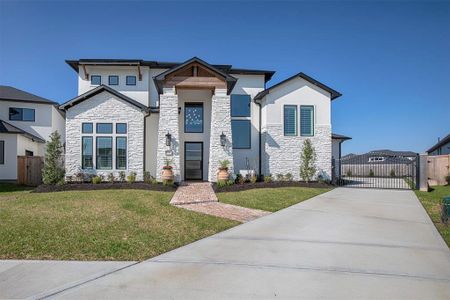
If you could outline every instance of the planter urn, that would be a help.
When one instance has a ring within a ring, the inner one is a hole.
[[[164,166],[163,169],[162,173],[161,178],[164,182],[164,180],[170,181],[174,180],[174,176],[173,171],[171,166]]]
[[[224,180],[224,181],[228,180],[229,177],[228,168],[219,168],[217,179],[218,180],[220,181]]]

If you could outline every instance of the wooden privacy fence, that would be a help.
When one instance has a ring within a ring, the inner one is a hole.
[[[44,165],[43,161],[43,157],[39,156],[17,156],[17,178],[18,184],[28,185],[32,186],[36,186],[42,183],[42,169]]]
[[[427,169],[428,181],[430,186],[437,185],[446,185],[447,183],[445,177],[449,175],[450,169],[449,170],[450,160],[450,155],[439,155],[437,156],[428,156],[427,161]]]

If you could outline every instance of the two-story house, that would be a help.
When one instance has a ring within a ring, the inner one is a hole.
[[[310,139],[316,149],[318,174],[327,179],[331,176],[332,145],[331,122],[331,101],[342,95],[338,92],[302,73],[297,74],[269,88],[265,85],[273,77],[274,71],[241,69],[228,65],[212,65],[198,58],[193,58],[183,63],[174,63],[140,60],[112,59],[87,59],[66,61],[78,73],[78,96],[60,106],[66,113],[66,176],[74,176],[80,171],[105,175],[112,172],[117,176],[119,171],[136,172],[138,180],[142,180],[144,171],[159,179],[165,160],[170,160],[177,180],[202,180],[215,181],[220,160],[230,160],[232,173],[253,171],[257,174],[291,173],[295,179],[299,179],[300,155],[304,139]]]
[[[57,131],[61,134],[63,142],[65,135],[65,125],[64,112],[58,109],[59,104],[55,102],[9,86],[0,86],[0,180],[17,180],[17,156],[21,155],[34,156],[43,156],[45,153],[45,144],[52,132]]]

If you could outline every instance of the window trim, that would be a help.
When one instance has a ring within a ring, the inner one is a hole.
[[[204,133],[204,103],[202,102],[185,102],[184,107],[184,116],[183,120],[184,124],[184,133]],[[193,107],[201,107],[202,109],[202,114],[201,118],[202,122],[202,126],[201,131],[194,131],[194,132],[186,130],[186,109],[188,106]]]
[[[129,86],[136,86],[137,82],[137,79],[135,75],[127,75],[126,78],[126,85]],[[134,84],[129,84],[128,81],[129,78],[134,78]]]
[[[251,117],[251,95],[245,94],[232,94],[230,97],[230,113],[231,117],[247,117],[245,118]],[[233,115],[233,101],[232,99],[233,95],[238,96],[248,96],[249,102],[248,101],[249,107],[249,115]]]
[[[5,163],[5,142],[4,140],[0,140],[0,149],[2,150],[1,153],[2,155],[0,157],[0,165],[4,165]]]
[[[235,147],[232,142],[232,149],[247,149],[247,150],[252,148],[251,131],[252,131],[251,120],[245,119],[232,119],[231,122],[231,128],[233,122],[247,122],[249,125],[249,131],[248,135],[249,145],[248,147]],[[232,135],[233,141],[234,139],[234,135]]]
[[[298,119],[299,121],[298,111],[298,107],[297,105],[285,104],[287,105],[283,105],[283,135],[287,137],[294,137],[298,136],[298,130],[299,124]],[[286,108],[295,108],[295,133],[293,134],[287,134],[286,131],[285,116],[286,112]]]
[[[312,122],[311,127],[312,133],[310,134],[303,134],[302,132],[301,123],[301,119],[300,120],[299,124],[300,128],[300,136],[309,137],[314,137],[315,135],[315,106],[313,105],[300,105],[300,111],[299,118],[301,118],[301,114],[301,110],[303,106],[304,107],[312,108]]]
[[[114,167],[114,160],[113,162],[114,156],[114,147],[113,136],[111,135],[109,136],[96,136],[95,153],[95,162],[96,162],[95,166],[95,170],[114,170],[113,165]],[[111,167],[109,168],[99,168],[98,160],[99,156],[98,154],[97,156],[98,144],[98,139],[100,138],[107,138],[111,140]]]
[[[82,136],[81,143],[81,168],[84,170],[90,170],[95,169],[94,160],[94,141],[93,136]],[[84,139],[91,139],[91,145],[92,167],[86,167],[83,158],[85,154],[84,153]]]
[[[109,75],[108,78],[108,85],[111,86],[118,86],[120,82],[119,81],[119,76],[117,75]],[[111,83],[111,79],[113,78],[116,77],[117,79],[117,84],[113,84]]]
[[[90,82],[91,86],[98,86],[102,84],[102,76],[100,75],[94,74],[96,75],[90,75]],[[92,79],[93,77],[97,77],[101,80],[99,80],[99,84],[94,84],[92,83]]]
[[[12,121],[29,122],[35,122],[36,120],[36,109],[32,108],[20,107],[9,107],[8,114],[9,120]],[[17,120],[11,119],[11,109],[21,110],[21,119]],[[23,111],[24,109],[31,110],[33,113],[33,119],[31,120],[24,120],[24,116]]]
[[[113,122],[98,122],[100,123],[96,123],[96,132],[94,133],[99,134],[113,134],[114,129]],[[98,129],[98,125],[100,125],[101,124],[110,124],[111,126],[111,132],[99,132]]]
[[[128,137],[126,136],[116,136],[115,139],[115,170],[127,170],[128,168]],[[121,139],[125,139],[125,167],[123,168],[119,168],[118,165],[119,160],[118,159],[118,140]]]

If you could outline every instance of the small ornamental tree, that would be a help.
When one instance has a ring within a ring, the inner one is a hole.
[[[306,139],[303,144],[303,147],[300,159],[300,164],[301,162],[300,169],[300,176],[304,181],[308,183],[312,179],[316,172],[316,155],[315,150],[310,140]]]
[[[61,143],[61,138],[58,132],[56,131],[50,135],[50,140],[46,146],[46,152],[45,156],[44,167],[42,171],[42,176],[44,184],[58,184],[63,182],[65,173],[62,156],[63,152],[63,147]]]

